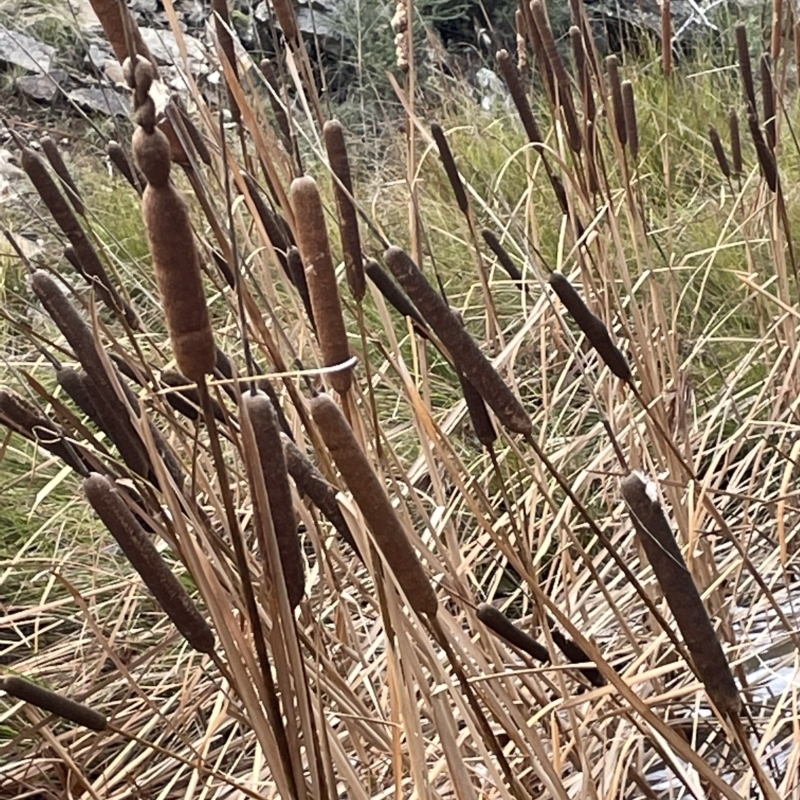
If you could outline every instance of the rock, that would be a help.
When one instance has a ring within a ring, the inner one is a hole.
[[[37,73],[49,73],[56,53],[56,48],[38,41],[34,38],[18,31],[12,30],[0,24],[0,61],[19,67],[27,71]]]
[[[17,91],[34,101],[48,103],[53,101],[59,91],[59,87],[68,76],[65,70],[55,69],[46,74],[21,76],[15,80],[14,86]]]
[[[88,55],[88,59],[93,66],[98,69],[104,69],[106,61],[112,57],[110,49],[107,44],[90,43]]]
[[[83,87],[71,91],[66,95],[70,101],[86,109],[110,116],[128,117],[130,108],[128,100],[110,88],[92,87]]]
[[[172,32],[168,30],[159,30],[148,27],[139,27],[143,39],[153,56],[160,65],[174,64],[181,65],[182,61],[178,45]],[[189,60],[195,74],[204,74],[208,72],[208,67],[205,48],[200,40],[188,34],[183,34]]]

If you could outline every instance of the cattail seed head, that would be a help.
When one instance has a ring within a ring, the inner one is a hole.
[[[405,294],[382,268],[375,259],[368,259],[365,266],[365,270],[370,279],[390,305],[400,314],[413,320],[417,325],[418,332],[427,339],[425,331],[427,324],[422,316]]]
[[[519,73],[509,54],[506,50],[500,50],[496,56],[496,60],[529,140],[533,144],[538,145],[541,151],[542,137],[541,132],[523,87]]]
[[[110,160],[125,179],[140,195],[143,191],[146,182],[144,177],[138,169],[129,159],[124,150],[118,142],[110,140],[105,148]]]
[[[82,215],[84,214],[84,205],[79,191],[61,155],[61,153],[55,141],[49,137],[43,137],[40,141],[41,148],[52,168],[62,183],[66,194],[76,212]]]
[[[736,49],[739,66],[740,75],[742,82],[745,99],[748,104],[748,114],[757,114],[756,97],[746,28],[743,22],[735,23],[734,29]]]
[[[317,329],[306,272],[300,253],[297,247],[291,246],[287,252],[287,270],[293,284],[297,289],[311,326],[316,333]]]
[[[67,698],[19,676],[9,676],[0,681],[0,688],[16,699],[21,700],[75,724],[99,732],[106,730],[108,724],[105,716],[99,712],[85,705]]]
[[[762,129],[755,114],[748,114],[748,124],[761,170],[763,176],[769,188],[773,193],[777,191],[778,183],[778,178],[777,165],[775,159],[774,154],[767,144],[764,137]]]
[[[524,434],[530,433],[532,426],[530,418],[520,402],[481,351],[473,339],[439,294],[430,284],[414,262],[403,250],[397,247],[390,247],[385,254],[386,261],[395,276],[432,329],[448,350],[455,364],[495,412],[502,423],[511,431]]]
[[[569,90],[570,85],[569,76],[559,53],[547,15],[544,4],[541,0],[533,0],[530,4],[533,20],[541,40],[544,52],[560,92]]]
[[[559,272],[552,272],[549,278],[549,283],[589,341],[614,375],[627,382],[631,381],[632,377],[629,365],[623,354],[612,341],[606,325],[597,316],[590,311],[579,294],[565,276]]]
[[[337,282],[326,229],[323,207],[316,182],[311,177],[300,177],[292,182],[290,194],[296,221],[298,245],[305,269],[319,342],[325,366],[330,367],[344,363],[350,359],[350,350],[343,318]],[[346,393],[351,385],[352,367],[330,373],[330,382],[340,394]]]
[[[626,133],[629,148],[631,155],[634,160],[638,159],[639,149],[639,138],[638,123],[636,113],[635,99],[633,86],[631,81],[627,80],[622,82],[622,96]]]
[[[548,649],[519,628],[498,609],[491,605],[485,603],[478,606],[476,614],[479,620],[491,630],[494,634],[541,663],[550,663],[550,658]]]
[[[337,180],[334,181],[334,194],[337,207],[341,241],[347,281],[351,294],[358,303],[362,300],[366,289],[357,211],[352,199],[354,195],[350,165],[345,142],[343,128],[339,120],[328,120],[323,127],[323,135],[331,169]]]
[[[155,61],[144,41],[138,27],[131,13],[125,4],[121,4],[116,0],[90,0],[91,6],[97,16],[100,23],[119,63],[122,64],[130,54],[127,49],[125,33],[126,28],[132,32],[135,51],[155,65]],[[127,21],[123,20],[123,14],[127,15]]]
[[[627,132],[622,94],[621,79],[619,73],[619,62],[616,55],[611,55],[606,58],[606,64],[611,94],[612,111],[614,120],[614,127],[619,143],[623,148],[627,143]]]
[[[709,125],[709,136],[714,153],[718,164],[723,174],[726,178],[730,179],[731,175],[730,165],[718,132],[714,125]]]
[[[640,474],[633,473],[622,480],[621,489],[640,543],[655,574],[693,660],[698,673],[711,699],[722,714],[739,712],[740,699],[733,675],[695,584],[684,560],[657,496],[657,485]]]
[[[198,609],[176,577],[169,568],[140,524],[111,482],[105,477],[95,473],[85,479],[83,485],[84,491],[91,505],[166,614],[189,644],[199,652],[209,654],[214,651],[215,642],[213,633]]]
[[[766,53],[761,56],[760,63],[762,102],[764,122],[764,127],[767,137],[767,143],[771,150],[775,150],[777,132],[776,127],[776,117],[775,88],[773,83],[770,56]]]
[[[509,276],[516,286],[521,290],[525,289],[523,275],[511,258],[509,254],[493,231],[485,229],[481,231],[483,239],[497,258],[500,265]]]
[[[275,14],[281,29],[287,41],[293,44],[298,41],[298,32],[295,14],[293,6],[290,0],[275,0],[273,6]]]
[[[661,0],[660,6],[661,22],[661,40],[662,62],[662,70],[665,77],[669,78],[672,71],[672,27],[671,0]]]
[[[363,515],[377,545],[393,572],[409,603],[417,613],[435,615],[438,605],[437,596],[407,536],[403,526],[382,484],[357,441],[346,419],[332,398],[323,393],[311,400],[312,416],[334,461]]]
[[[283,576],[291,608],[296,608],[304,594],[305,578],[300,543],[298,535],[287,471],[277,418],[270,399],[264,392],[248,393],[242,397],[243,407],[253,431],[259,456],[261,470],[268,497],[270,514],[279,552]],[[268,553],[262,553],[262,557],[266,558]]]
[[[583,664],[593,661],[578,644],[556,627],[554,621],[548,619],[552,641],[571,664]],[[577,670],[595,687],[600,687],[606,685],[606,680],[596,667],[581,667]]]
[[[431,132],[439,153],[444,169],[454,193],[458,205],[463,214],[467,214],[469,206],[468,198],[451,150],[447,141],[446,136],[441,126],[437,123],[431,123]]]
[[[732,165],[733,173],[738,176],[742,174],[743,164],[742,156],[741,139],[738,115],[735,109],[731,109],[728,119],[731,144],[732,160]]]

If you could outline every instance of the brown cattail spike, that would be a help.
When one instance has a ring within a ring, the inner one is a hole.
[[[311,177],[300,177],[292,182],[290,193],[297,227],[296,233],[300,252],[308,281],[309,290],[324,366],[334,367],[350,361],[350,351],[342,311],[335,271],[331,255],[325,223],[324,211],[316,182]],[[352,366],[329,373],[330,384],[342,395],[351,387]]]
[[[721,171],[726,179],[730,179],[731,175],[730,165],[718,132],[714,125],[709,125],[709,136],[716,159]]]
[[[214,29],[223,54],[233,72],[234,76],[238,78],[238,64],[233,39],[229,29],[231,25],[229,16],[227,0],[212,0],[212,9],[215,16],[215,24]],[[235,122],[239,122],[242,113],[226,81],[228,103],[232,118]]]
[[[122,64],[129,55],[125,35],[126,26],[132,33],[135,51],[155,65],[155,61],[145,44],[135,20],[125,4],[120,3],[116,0],[90,0],[91,5],[100,22],[117,59]],[[123,15],[127,16],[127,20],[123,20]]]
[[[182,585],[169,568],[146,533],[121,496],[108,479],[98,474],[92,474],[83,483],[84,491],[91,505],[166,614],[189,644],[199,652],[209,654],[214,651],[215,642],[213,633]]]
[[[497,439],[497,432],[489,414],[485,402],[479,393],[459,370],[458,377],[474,433],[481,444],[489,449]]]
[[[52,168],[62,183],[66,194],[76,212],[82,215],[84,214],[84,207],[82,199],[77,187],[62,157],[59,149],[54,140],[49,137],[43,137],[40,141],[41,148]]]
[[[740,707],[740,700],[736,684],[728,663],[694,582],[681,553],[657,496],[657,485],[642,475],[633,472],[621,482],[622,494],[629,509],[638,538],[651,565],[691,655],[698,673],[712,701],[722,714],[737,713]]]
[[[170,181],[170,147],[166,136],[154,127],[149,133],[146,127],[138,127],[133,135],[133,155],[148,182],[142,198],[142,211],[157,280],[176,361],[181,372],[198,384],[215,369],[216,350],[202,282],[199,256],[195,243],[187,206],[182,196]]]
[[[777,133],[776,128],[776,117],[775,88],[773,83],[770,56],[766,53],[761,55],[760,64],[762,100],[764,123],[764,127],[767,137],[767,143],[771,150],[775,150]]]
[[[564,275],[559,272],[552,272],[549,278],[549,283],[589,341],[614,375],[627,382],[631,381],[632,377],[629,365],[623,354],[612,341],[607,328],[600,318],[590,311],[578,293]]]
[[[243,397],[243,407],[252,428],[258,452],[262,474],[268,497],[270,514],[280,556],[281,566],[290,606],[295,609],[304,594],[305,578],[300,543],[298,535],[287,471],[277,417],[268,396],[260,391],[253,395],[248,392]],[[262,553],[262,557],[267,557],[267,553]]]
[[[443,128],[437,123],[431,123],[431,132],[439,153],[446,174],[454,193],[458,206],[462,213],[467,214],[469,206],[468,198],[451,150],[448,143]]]
[[[621,79],[619,73],[619,62],[616,55],[611,55],[606,58],[606,64],[611,94],[611,100],[614,123],[614,127],[619,143],[623,148],[627,143],[627,130],[625,122],[625,117],[621,83]]]
[[[0,681],[0,688],[16,699],[21,700],[73,723],[97,732],[106,730],[108,723],[104,715],[84,705],[18,676],[10,676]]]
[[[478,606],[476,614],[479,620],[491,630],[496,635],[539,662],[550,663],[550,657],[547,648],[545,647],[515,625],[500,610],[489,604],[482,604]]]
[[[417,613],[435,615],[438,607],[438,599],[407,536],[404,528],[382,484],[356,439],[346,419],[331,397],[322,393],[311,401],[311,413],[326,445],[364,517],[376,543],[395,576],[409,603]]]
[[[367,259],[365,270],[370,279],[378,289],[386,300],[398,313],[411,319],[417,323],[419,332],[427,338],[425,331],[427,325],[422,316],[405,294],[382,268],[375,259]]]
[[[500,50],[495,56],[502,75],[511,96],[529,140],[533,144],[538,145],[541,152],[542,137],[541,132],[523,87],[522,81],[514,63],[506,50]]]
[[[323,127],[323,133],[327,154],[334,177],[334,192],[337,208],[346,277],[350,291],[356,301],[361,302],[365,293],[366,287],[357,212],[353,199],[354,195],[350,165],[344,138],[344,133],[341,123],[336,120],[328,120]]]
[[[317,328],[310,294],[308,281],[304,265],[299,251],[297,247],[291,246],[287,253],[287,270],[290,277],[298,292],[312,328],[316,332]]]
[[[741,139],[738,115],[735,109],[731,109],[728,116],[730,138],[731,142],[732,164],[733,174],[738,176],[742,174],[743,164],[742,156]]]
[[[140,195],[143,192],[146,181],[141,173],[129,159],[124,150],[118,142],[110,140],[105,148],[110,160],[125,179]]]
[[[739,67],[745,99],[748,105],[748,114],[757,114],[756,98],[752,70],[747,33],[744,23],[738,22],[734,27],[737,56],[739,63]]]
[[[554,622],[548,619],[551,637],[554,643],[571,664],[583,664],[593,661],[579,645],[556,627]],[[585,666],[577,669],[594,687],[600,687],[606,685],[606,680],[597,668]]]
[[[531,432],[532,424],[529,416],[520,402],[481,351],[473,339],[439,294],[429,283],[412,259],[401,248],[391,247],[385,253],[386,262],[395,276],[428,323],[448,350],[456,367],[461,371],[494,411],[504,426],[513,432],[527,434]]]
[[[777,191],[778,183],[778,178],[777,165],[775,159],[774,154],[767,144],[764,137],[762,129],[755,114],[748,114],[748,123],[761,170],[763,176],[769,188],[773,193]]]
[[[525,285],[522,273],[518,268],[507,251],[503,246],[494,232],[488,229],[483,229],[482,234],[484,240],[497,258],[500,265],[520,290],[525,290]]]
[[[661,18],[661,38],[662,60],[662,70],[665,77],[668,79],[672,71],[672,27],[671,0],[661,0],[660,6]]]
[[[633,85],[631,81],[627,80],[622,82],[622,96],[626,133],[629,150],[634,161],[638,159],[639,149],[639,133]]]

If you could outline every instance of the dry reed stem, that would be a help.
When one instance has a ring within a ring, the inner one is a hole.
[[[346,363],[350,358],[350,351],[343,317],[335,271],[330,250],[322,204],[316,182],[311,177],[300,177],[292,182],[290,196],[295,216],[298,245],[305,269],[323,363],[327,368]],[[346,393],[350,387],[352,376],[352,366],[328,374],[330,384],[341,394]]]
[[[469,207],[468,198],[451,150],[442,127],[437,123],[431,123],[431,133],[438,150],[445,172],[452,188],[459,208],[463,214],[467,215]]]
[[[126,28],[132,32],[134,46],[136,53],[144,57],[155,67],[156,62],[143,40],[138,27],[131,13],[124,3],[120,3],[119,0],[89,0],[92,7],[120,64],[131,55],[128,51],[125,32]],[[123,20],[123,13],[128,18]]]
[[[738,176],[742,174],[743,166],[740,130],[738,115],[735,109],[731,109],[728,117],[732,156],[732,166],[733,174]]]
[[[349,490],[362,513],[377,545],[392,570],[410,605],[419,614],[435,615],[438,607],[437,596],[407,536],[403,526],[383,486],[355,437],[346,419],[332,398],[323,393],[311,400],[311,413],[326,445]]]
[[[776,115],[775,88],[773,83],[770,56],[765,52],[761,57],[760,64],[762,103],[764,122],[764,126],[767,136],[767,142],[771,150],[774,150],[776,145]]]
[[[611,339],[609,331],[601,319],[591,312],[575,289],[564,275],[559,272],[552,272],[549,278],[549,283],[598,354],[614,375],[629,383],[632,379],[631,371],[626,358]]]
[[[736,49],[739,66],[739,70],[743,88],[745,99],[748,105],[748,114],[757,115],[756,97],[746,28],[744,24],[740,22],[735,24],[734,28]]]
[[[709,127],[709,138],[719,167],[725,178],[730,179],[731,175],[731,168],[719,134],[716,128],[712,124]]]
[[[42,710],[60,717],[75,724],[97,732],[106,731],[108,724],[106,717],[101,713],[85,705],[69,699],[64,696],[18,676],[10,676],[0,680],[0,688],[13,697],[35,706]]]
[[[324,477],[317,468],[284,432],[280,436],[288,472],[294,481],[300,493],[308,496],[323,515],[359,557],[360,553],[352,533],[341,511],[336,498],[337,491]]]
[[[130,160],[124,150],[118,142],[110,140],[106,147],[106,151],[111,161],[120,173],[125,179],[141,196],[146,182],[144,177],[138,169]]]
[[[150,464],[142,441],[131,421],[128,410],[118,397],[98,351],[95,335],[66,296],[47,273],[38,270],[31,276],[31,287],[54,322],[69,343],[79,362],[88,375],[96,396],[95,406],[106,430],[113,433],[112,439],[127,466],[134,472],[145,477],[150,473]]]
[[[755,114],[748,114],[748,124],[756,152],[761,172],[770,190],[775,193],[778,187],[778,177],[777,166],[773,152],[768,145],[764,137],[762,129]]]
[[[134,133],[132,147],[135,160],[147,179],[147,186],[142,197],[142,212],[156,276],[175,358],[180,371],[193,381],[199,383],[215,369],[216,350],[202,282],[199,257],[195,243],[187,206],[182,196],[170,181],[170,147],[166,136],[153,125],[152,115]]]
[[[97,290],[100,297],[106,306],[117,313],[126,314],[127,323],[133,328],[137,328],[139,324],[137,317],[130,308],[125,305],[109,278],[104,266],[82,227],[73,208],[65,199],[40,156],[28,148],[23,148],[21,160],[22,166],[54,220],[69,240],[82,267],[82,272]]]
[[[157,601],[181,634],[192,647],[199,652],[209,654],[214,653],[215,643],[214,634],[182,585],[166,564],[139,522],[134,516],[111,481],[96,472],[84,480],[83,488],[89,502]]]
[[[723,715],[737,713],[740,708],[740,699],[733,675],[695,584],[684,560],[657,496],[657,485],[642,475],[632,472],[621,483],[622,495],[629,509],[636,532],[694,662],[696,669],[713,703]]]
[[[422,316],[407,296],[381,267],[375,259],[367,259],[365,267],[365,272],[387,302],[401,315],[407,317],[417,323],[417,331],[427,339],[426,329],[427,324]]]
[[[55,141],[49,137],[43,137],[40,141],[41,147],[51,167],[61,181],[65,189],[65,192],[77,214],[83,215],[85,210],[82,198],[78,189],[62,157],[59,149]]]
[[[547,648],[519,628],[498,609],[491,605],[485,603],[478,606],[476,614],[479,620],[490,629],[493,633],[519,650],[527,654],[537,661],[544,663],[550,663],[550,656]]]
[[[606,65],[609,84],[611,92],[611,101],[615,132],[620,145],[624,148],[628,141],[621,82],[619,71],[619,61],[616,55],[611,55],[606,58]]]
[[[485,357],[476,343],[436,290],[430,285],[425,277],[406,252],[397,247],[390,247],[385,254],[385,260],[407,294],[450,353],[455,365],[465,376],[494,411],[504,426],[515,433],[530,434],[532,427],[531,420],[521,403],[502,379],[491,363]]]
[[[354,195],[350,165],[344,137],[343,127],[338,120],[328,120],[323,127],[323,136],[331,169],[336,179],[333,183],[334,194],[337,207],[342,249],[348,286],[356,302],[362,302],[366,289],[363,260],[356,207],[352,199]]]
[[[630,152],[634,161],[638,159],[639,149],[639,133],[636,112],[635,98],[633,85],[631,81],[624,80],[621,87],[622,93],[623,112],[625,123],[626,135]]]
[[[293,610],[300,602],[305,589],[305,576],[300,543],[294,511],[278,421],[272,403],[266,393],[248,394],[242,397],[243,409],[248,416],[254,435],[269,503],[269,510],[280,556],[281,566],[290,606]],[[263,558],[267,559],[267,553],[262,553]]]

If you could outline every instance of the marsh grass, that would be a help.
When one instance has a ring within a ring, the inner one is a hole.
[[[347,393],[334,399],[327,342],[320,343],[255,204],[248,169],[296,240],[298,207],[288,199],[296,168],[246,83],[225,72],[242,123],[220,139],[219,110],[197,95],[197,120],[212,160],[171,172],[188,199],[215,341],[231,359],[233,380],[217,370],[194,387],[197,408],[186,417],[165,400],[179,380],[144,237],[138,194],[119,177],[108,190],[94,172],[74,172],[88,213],[80,221],[143,325],[133,333],[83,286],[66,295],[106,349],[97,356],[113,384],[112,355],[139,398],[128,414],[152,465],[145,477],[127,469],[112,443],[58,390],[49,355],[72,367],[76,359],[21,280],[4,281],[6,383],[60,423],[83,460],[107,478],[214,632],[214,652],[196,653],[186,644],[88,508],[76,476],[16,433],[0,441],[4,516],[16,528],[2,537],[2,675],[20,675],[104,714],[109,727],[99,736],[5,695],[0,700],[1,790],[15,796],[76,796],[233,797],[691,797],[800,797],[797,737],[798,669],[797,610],[791,597],[798,579],[797,296],[789,243],[799,221],[795,98],[781,82],[776,155],[782,195],[771,192],[759,170],[736,69],[701,54],[663,76],[655,61],[622,59],[618,76],[635,90],[638,154],[616,137],[607,75],[593,75],[598,192],[590,191],[584,150],[577,156],[543,92],[530,93],[543,139],[530,144],[512,109],[488,115],[454,91],[434,110],[407,95],[415,74],[396,77],[408,127],[361,144],[344,127],[364,255],[381,261],[389,245],[404,247],[477,342],[495,378],[518,398],[531,423],[518,436],[494,420],[497,438],[474,436],[459,380],[464,355],[440,340],[433,320],[426,337],[390,306],[369,278],[362,303],[349,297],[315,89],[298,79],[309,113],[293,117],[303,162],[319,189],[336,278],[347,347],[357,359]],[[620,482],[634,468],[658,481],[658,501],[739,688],[744,715],[712,708],[663,593],[622,501]],[[281,581],[280,552],[255,434],[240,412],[241,394],[268,379],[297,448],[339,492],[339,529],[351,533],[359,558],[294,480],[289,485],[301,543],[306,590],[296,609]],[[586,337],[547,282],[554,269],[566,277],[631,365],[632,379],[614,377]],[[712,124],[728,152],[731,108],[740,115],[743,174],[724,176],[707,133]],[[458,207],[430,130],[440,124],[467,197]],[[515,622],[533,662],[494,634],[487,603]],[[47,249],[30,264],[79,281],[61,258],[63,243],[49,231]],[[492,230],[524,277],[518,287],[476,232]],[[165,465],[150,423],[155,425],[185,473],[179,482]],[[299,76],[309,76],[308,53],[290,42]],[[401,563],[380,523],[386,518],[402,543]],[[575,108],[586,142],[585,109],[575,85]],[[339,451],[343,432],[357,471]]]

